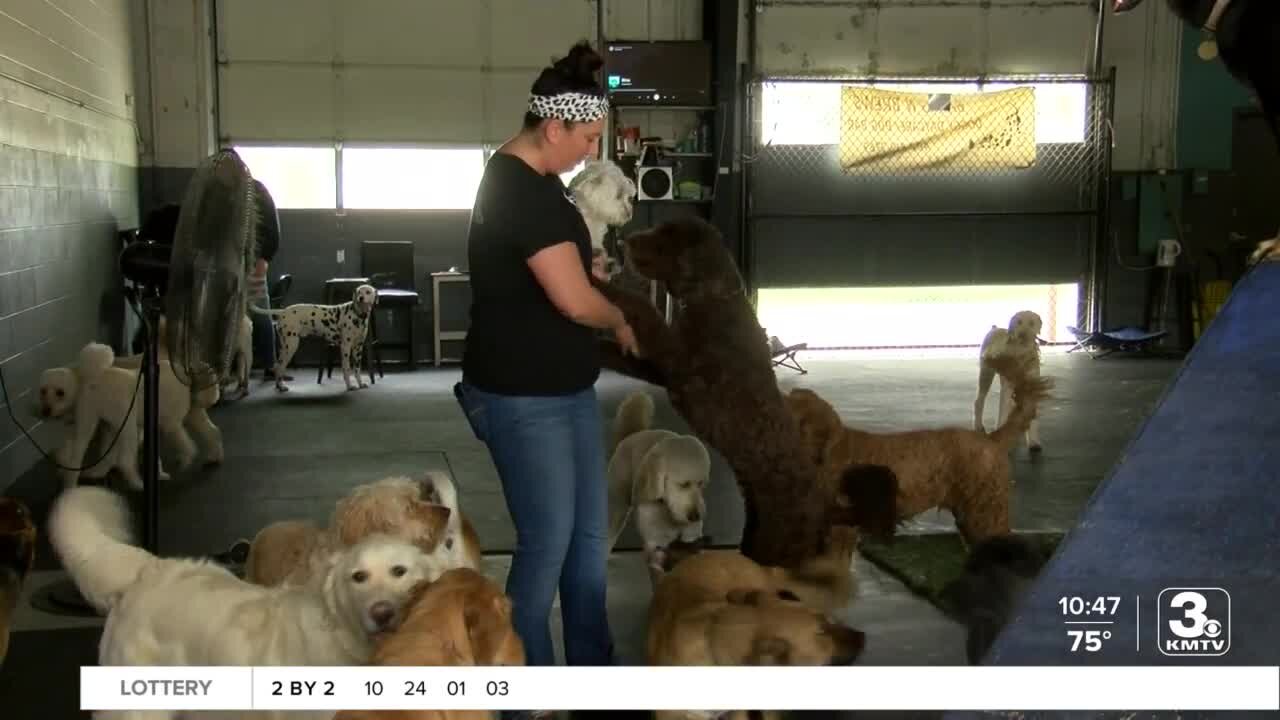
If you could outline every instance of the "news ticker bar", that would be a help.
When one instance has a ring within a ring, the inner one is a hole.
[[[660,666],[561,667],[101,667],[81,667],[81,710],[299,710],[432,709],[737,710],[1280,710],[1280,666],[1115,667],[682,667]]]

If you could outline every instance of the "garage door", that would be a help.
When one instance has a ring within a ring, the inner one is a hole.
[[[595,3],[589,0],[430,0],[379,0],[374,3],[346,0],[217,0],[219,123],[224,142],[354,142],[482,144],[503,141],[519,126],[532,77],[555,56],[563,54],[574,41],[597,36]]]
[[[1099,195],[1109,162],[1109,82],[1088,78],[1097,2],[899,2],[761,3],[754,24],[756,76],[750,99],[748,151],[750,273],[760,287],[954,285],[1080,282],[1087,277],[1091,244],[1098,233]]]

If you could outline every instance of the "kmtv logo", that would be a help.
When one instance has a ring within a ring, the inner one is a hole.
[[[1222,588],[1167,588],[1160,593],[1158,600],[1158,639],[1160,652],[1169,656],[1222,656],[1230,649],[1230,595]]]

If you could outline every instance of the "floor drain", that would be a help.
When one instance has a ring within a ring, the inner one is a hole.
[[[100,617],[100,613],[85,600],[72,580],[66,579],[51,583],[34,592],[31,599],[31,606],[45,613],[66,616],[93,617]]]

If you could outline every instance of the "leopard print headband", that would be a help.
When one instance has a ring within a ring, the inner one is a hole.
[[[604,117],[608,110],[609,104],[606,96],[577,92],[567,92],[554,95],[530,94],[528,111],[540,117],[558,119],[577,122],[591,122]]]

